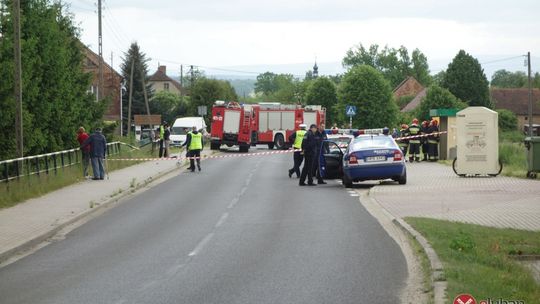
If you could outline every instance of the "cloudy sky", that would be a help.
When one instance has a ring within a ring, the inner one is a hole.
[[[238,70],[238,74],[248,75],[270,69],[280,72],[289,68],[293,74],[309,69],[315,59],[322,64],[322,74],[332,74],[340,70],[340,63],[346,51],[358,43],[369,45],[375,43],[392,47],[406,46],[410,50],[418,48],[428,56],[432,73],[442,70],[460,49],[464,49],[482,62],[487,72],[499,68],[525,71],[522,55],[529,51],[533,54],[533,70],[540,71],[540,1],[536,0],[451,0],[368,1],[362,0],[169,0],[104,0],[104,53],[109,63],[112,51],[116,67],[132,41],[137,41],[151,59],[150,67],[153,71],[159,63],[168,65],[170,74],[178,74],[180,64],[206,66],[208,74],[234,72],[209,69],[216,68]],[[97,51],[97,0],[71,0],[71,9],[82,30],[82,41]]]

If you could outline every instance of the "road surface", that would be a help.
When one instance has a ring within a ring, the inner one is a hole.
[[[298,180],[287,178],[287,170],[292,162],[292,155],[274,155],[261,157],[228,158],[204,161],[202,173],[185,173],[161,183],[85,224],[67,235],[65,239],[51,244],[27,257],[0,269],[0,303],[316,303],[397,303],[406,278],[406,261],[398,246],[359,203],[357,197],[353,197],[337,183],[314,187],[298,187]]]

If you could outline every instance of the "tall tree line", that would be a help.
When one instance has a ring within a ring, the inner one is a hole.
[[[79,39],[80,30],[76,27],[71,15],[66,12],[62,4],[48,0],[21,0],[21,33],[22,73],[24,144],[24,155],[44,153],[76,146],[75,131],[80,126],[91,128],[99,124],[105,110],[107,101],[96,102],[95,96],[89,92],[92,75],[83,71],[84,54],[83,47]],[[15,122],[14,78],[13,21],[11,14],[12,0],[0,0],[1,5],[4,9],[0,24],[0,160],[15,157]]]

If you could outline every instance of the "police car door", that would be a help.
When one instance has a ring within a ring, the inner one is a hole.
[[[343,153],[341,149],[337,143],[330,141],[326,140],[322,142],[319,158],[319,169],[321,176],[325,179],[338,179],[342,178],[343,174],[342,164],[343,158]]]

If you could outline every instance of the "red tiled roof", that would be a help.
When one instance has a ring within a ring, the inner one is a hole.
[[[506,89],[494,88],[490,90],[493,103],[496,109],[506,109],[511,111],[517,115],[528,115],[528,107],[529,103],[528,98],[528,88],[514,88]],[[533,89],[533,115],[540,115],[540,89]]]
[[[427,94],[427,89],[425,88],[417,94],[414,99],[409,102],[401,111],[402,112],[408,112],[413,110],[417,108],[420,104],[424,98]]]

